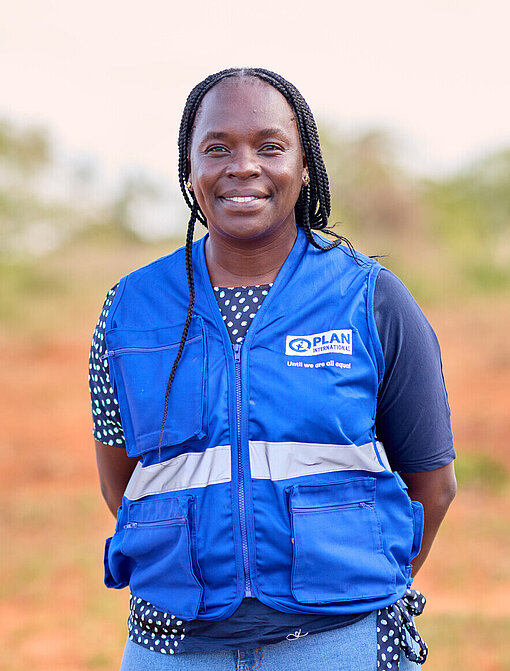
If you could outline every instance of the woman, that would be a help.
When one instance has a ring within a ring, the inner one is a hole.
[[[129,637],[121,669],[318,669],[411,669],[423,661],[427,651],[413,627],[412,614],[420,613],[424,599],[408,587],[426,556],[455,491],[451,429],[437,340],[417,305],[397,278],[326,228],[330,209],[328,182],[313,116],[298,90],[280,76],[262,69],[231,69],[212,75],[195,87],[186,102],[179,137],[179,174],[182,191],[191,211],[185,248],[127,276],[109,293],[95,332],[91,354],[91,379],[97,458],[103,496],[117,519],[116,531],[105,547],[106,586],[131,588]],[[192,244],[195,220],[207,225],[209,235]]]

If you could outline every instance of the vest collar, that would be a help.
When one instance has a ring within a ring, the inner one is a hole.
[[[301,227],[297,227],[297,235],[293,246],[279,271],[271,289],[254,317],[246,336],[244,346],[248,348],[257,330],[257,323],[262,320],[264,313],[270,308],[273,296],[281,292],[285,287],[289,278],[294,275],[308,247],[308,240],[304,231]],[[230,340],[214,294],[207,267],[205,252],[205,245],[209,234],[207,234],[197,242],[197,252],[194,261],[194,274],[197,287],[200,286],[201,291],[197,291],[197,304],[201,293],[206,296],[209,312],[214,316],[217,327],[224,337],[224,341],[230,346]]]

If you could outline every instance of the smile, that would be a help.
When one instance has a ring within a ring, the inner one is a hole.
[[[224,196],[223,199],[229,202],[242,203],[248,203],[253,202],[259,200],[263,199],[262,198],[258,196],[230,196],[228,197]]]

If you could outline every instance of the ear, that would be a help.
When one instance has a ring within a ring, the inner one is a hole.
[[[188,154],[187,165],[187,180],[186,184],[189,191],[193,191],[192,184],[191,164],[190,159]]]
[[[302,180],[302,185],[307,187],[310,182],[309,172],[305,154],[303,153],[303,159]]]

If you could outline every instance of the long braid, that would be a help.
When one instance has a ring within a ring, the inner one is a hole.
[[[187,314],[177,354],[171,369],[167,383],[165,395],[163,419],[162,421],[158,446],[158,461],[161,462],[161,448],[164,430],[168,411],[169,397],[170,392],[179,362],[183,352],[192,316],[195,300],[195,292],[192,262],[192,250],[194,231],[197,214],[198,204],[193,204],[187,230],[185,249],[185,262],[189,293],[189,301]]]
[[[159,461],[161,461],[161,450],[165,423],[167,419],[169,396],[179,361],[181,359],[193,312],[195,296],[192,262],[192,247],[195,224],[198,219],[207,229],[207,219],[201,210],[194,194],[188,187],[190,145],[196,114],[206,93],[219,82],[229,77],[255,77],[271,85],[283,95],[295,113],[296,122],[310,177],[310,183],[302,188],[295,206],[296,224],[302,227],[310,244],[321,251],[325,251],[344,243],[356,260],[356,253],[348,239],[339,235],[327,226],[331,210],[329,182],[321,151],[317,127],[312,113],[304,98],[295,86],[276,73],[262,68],[230,68],[211,75],[195,86],[187,98],[180,124],[178,144],[179,154],[178,167],[179,185],[185,201],[191,211],[187,232],[185,252],[187,278],[189,290],[189,301],[186,319],[178,351],[168,379],[165,396],[164,411],[158,446]],[[313,230],[318,230],[336,239],[325,246],[321,245],[313,234]]]

